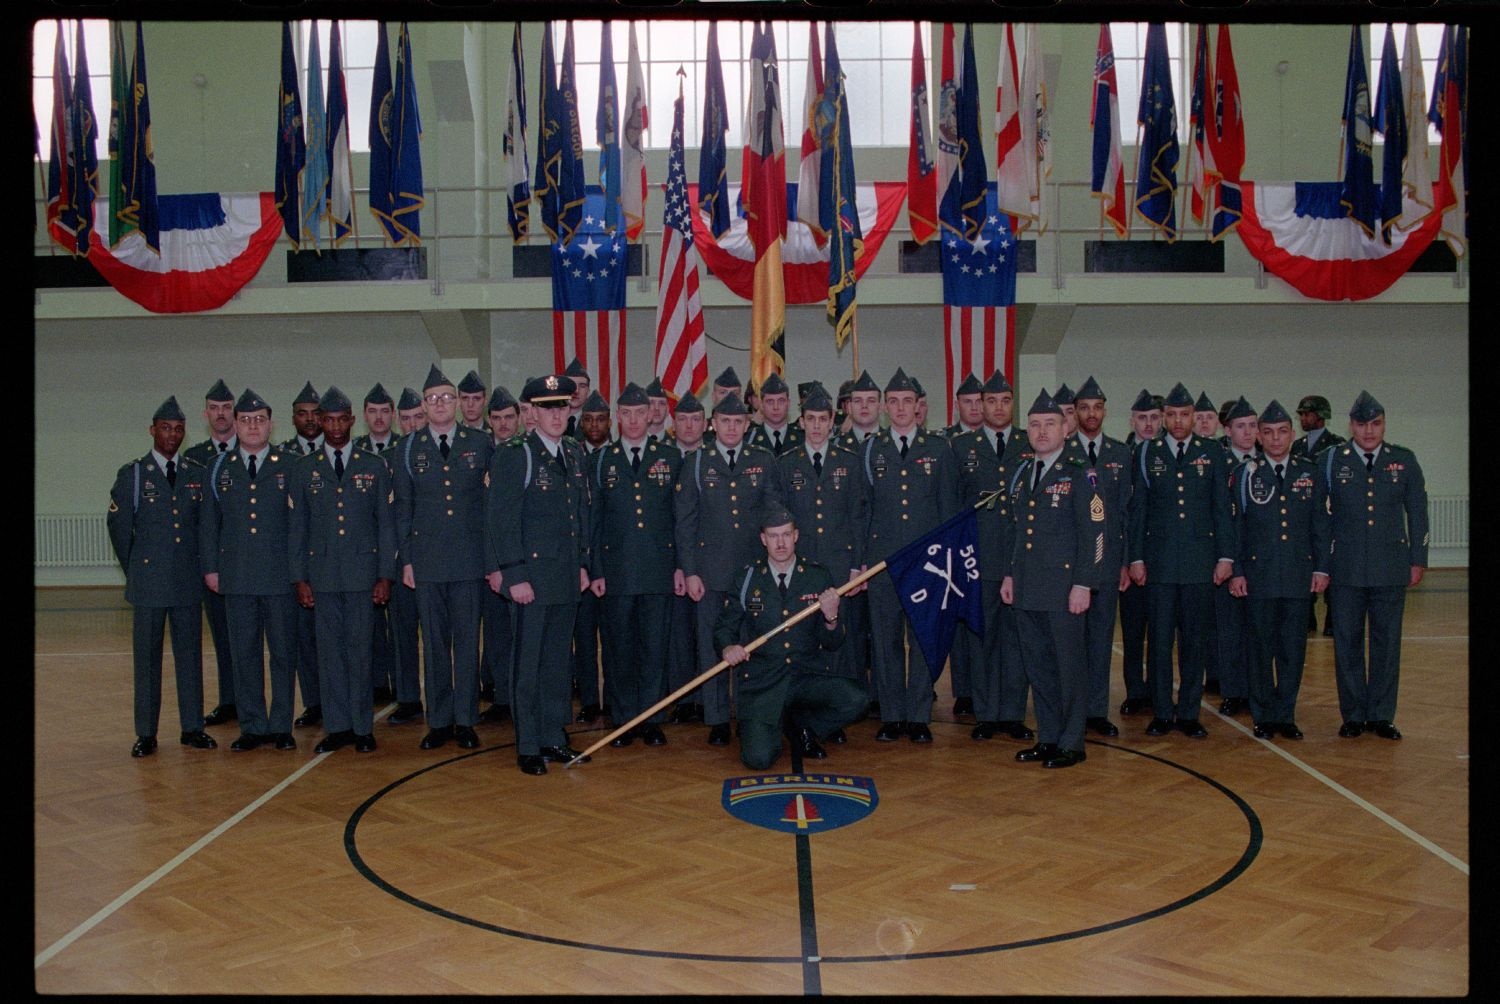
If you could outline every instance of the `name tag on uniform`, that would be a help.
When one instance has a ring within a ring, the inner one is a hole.
[[[428,470],[430,466],[430,461],[428,455],[424,452],[418,452],[413,457],[413,468],[416,473],[422,473]]]
[[[1276,494],[1276,487],[1274,476],[1269,478],[1251,475],[1248,484],[1248,493],[1252,501],[1260,505],[1268,504]]]
[[[801,469],[794,469],[789,476],[789,486],[795,490],[800,490],[806,485],[806,477]]]
[[[285,491],[286,487],[286,475],[284,471],[278,470],[274,474],[275,481],[278,490]]]
[[[608,467],[603,477],[602,482],[605,488],[614,488],[618,483],[619,475],[616,465],[611,463]]]
[[[149,478],[142,481],[142,497],[150,499],[155,498],[159,495],[159,490],[155,484]]]
[[[883,478],[887,470],[887,462],[883,456],[879,455],[873,459],[872,468],[873,473],[876,478]]]
[[[217,485],[218,490],[221,495],[227,492],[232,488],[233,482],[231,474],[226,470],[221,470],[218,478]]]
[[[1159,475],[1166,472],[1167,467],[1165,458],[1158,454],[1152,457],[1149,466],[1151,473]]]
[[[703,472],[702,478],[703,482],[706,487],[715,487],[718,483],[720,479],[719,471],[709,467],[707,471]]]
[[[320,469],[314,469],[311,474],[309,483],[309,487],[316,490],[324,488],[324,483],[322,473]]]
[[[765,604],[759,588],[755,588],[747,598],[746,603],[746,611],[753,614],[758,614],[763,612],[765,608]]]

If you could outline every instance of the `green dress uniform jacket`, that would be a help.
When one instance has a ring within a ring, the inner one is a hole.
[[[280,596],[291,592],[286,556],[288,525],[288,500],[293,470],[302,458],[269,447],[252,480],[240,449],[217,455],[208,473],[200,526],[199,560],[203,574],[219,573],[221,595]]]
[[[124,465],[117,471],[106,522],[113,548],[126,578],[126,600],[136,607],[178,607],[199,602],[205,592],[199,564],[199,522],[207,471],[202,466],[178,453],[175,489],[169,482],[165,471],[158,465],[152,452],[138,460]]]
[[[1070,590],[1078,585],[1097,590],[1106,578],[1117,586],[1118,567],[1105,568],[1107,506],[1097,487],[1097,477],[1085,461],[1064,453],[1044,472],[1040,486],[1032,487],[1035,458],[1021,465],[1011,480],[1013,544],[1001,571],[1013,580],[1013,604],[1018,610],[1067,612]]]
[[[1313,573],[1329,574],[1330,561],[1329,546],[1330,522],[1327,510],[1327,488],[1312,457],[1288,455],[1280,484],[1268,457],[1240,464],[1232,473],[1230,485],[1231,507],[1238,528],[1234,575],[1246,577],[1249,598],[1309,599]]]
[[[753,422],[745,437],[745,442],[765,449],[778,457],[791,448],[802,445],[805,440],[805,434],[801,428],[789,420],[782,432],[782,440],[780,448],[775,447],[771,432],[762,424]]]
[[[1217,442],[1190,435],[1181,461],[1176,458],[1176,441],[1168,435],[1137,448],[1128,518],[1127,562],[1146,561],[1148,581],[1164,584],[1211,583],[1216,561],[1236,555],[1236,542],[1229,508],[1227,452]]]
[[[851,571],[864,565],[865,530],[868,522],[868,485],[860,475],[858,456],[829,442],[824,444],[820,475],[816,471],[804,443],[784,452],[778,459],[782,498],[795,520],[799,533],[798,549],[807,559],[825,567],[838,585],[847,582]]]
[[[1319,454],[1317,462],[1327,486],[1329,509],[1332,515],[1330,572],[1335,585],[1363,587],[1406,586],[1412,566],[1428,566],[1429,528],[1424,474],[1412,451],[1388,442],[1381,444],[1372,471],[1367,471],[1364,455],[1350,442]]]
[[[1308,446],[1309,435],[1304,435],[1295,441],[1290,450],[1290,456],[1309,456],[1313,457],[1320,456],[1330,448],[1346,442],[1344,438],[1333,432],[1325,427],[1325,428],[1316,441],[1315,448],[1310,450]]]
[[[332,473],[327,448],[297,461],[292,475],[287,550],[292,582],[307,581],[317,593],[369,591],[378,579],[398,580],[393,492],[389,467],[378,455],[353,448],[341,481]]]
[[[501,570],[506,593],[517,584],[530,583],[539,604],[576,603],[579,592],[579,570],[590,567],[593,534],[591,498],[582,448],[568,438],[561,440],[567,468],[565,472],[534,431],[519,443],[502,446],[495,454],[490,472],[485,513],[484,562],[488,568]]]
[[[456,424],[450,438],[450,453],[446,459],[441,455],[439,438],[427,427],[404,439],[389,462],[393,471],[397,542],[403,564],[412,564],[416,581],[448,582],[480,579],[496,566],[487,562],[483,544],[485,529],[485,483],[493,451],[490,436]]]
[[[604,577],[609,595],[672,594],[674,573],[677,568],[674,509],[678,473],[684,456],[674,445],[647,442],[642,446],[639,470],[633,468],[629,448],[622,442],[611,443],[588,458],[588,475],[595,517],[591,556],[590,577]]]
[[[706,446],[684,457],[679,470],[674,504],[678,561],[685,574],[701,577],[707,589],[722,592],[730,589],[738,572],[755,560],[762,513],[769,507],[783,503],[776,458],[765,449],[741,443],[733,471],[716,447]]]

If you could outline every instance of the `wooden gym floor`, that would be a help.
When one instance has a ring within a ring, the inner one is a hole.
[[[1305,741],[1255,741],[1246,716],[1230,722],[1205,706],[1206,740],[1144,736],[1145,715],[1123,720],[1119,739],[1089,742],[1086,764],[1056,772],[1014,762],[1014,740],[971,741],[969,721],[953,722],[947,675],[939,681],[931,747],[874,743],[875,721],[861,723],[811,771],[872,777],[880,803],[869,818],[833,831],[799,838],[737,822],[720,805],[723,780],[746,774],[734,747],[707,747],[703,725],[668,726],[669,746],[601,750],[592,763],[533,779],[515,770],[512,726],[480,726],[481,750],[418,750],[423,725],[376,723],[377,752],[313,754],[322,730],[297,730],[298,751],[230,753],[235,727],[216,728],[217,751],[179,747],[169,653],[158,754],[132,760],[130,614],[118,590],[48,590],[35,593],[35,988],[42,993],[825,993],[1462,995],[1470,989],[1468,572],[1435,570],[1407,599],[1399,722],[1405,740],[1339,739],[1331,640],[1312,635],[1298,716]],[[574,733],[579,749],[605,732]]]

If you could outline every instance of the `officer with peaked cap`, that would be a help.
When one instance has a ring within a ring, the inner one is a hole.
[[[1125,559],[1126,517],[1131,489],[1130,449],[1103,432],[1107,398],[1091,374],[1075,395],[1075,415],[1079,431],[1068,441],[1073,452],[1094,472],[1095,489],[1104,501],[1105,546],[1099,585],[1084,618],[1088,658],[1086,727],[1105,737],[1118,736],[1118,728],[1108,718],[1112,645],[1117,605],[1129,582]]]
[[[1199,396],[1194,407],[1193,434],[1205,439],[1214,439],[1219,435],[1220,427],[1217,408],[1204,391]]]
[[[215,653],[219,702],[205,717],[204,726],[213,726],[236,720],[235,686],[224,596],[204,589],[204,608]],[[183,456],[207,469],[218,455],[234,449],[236,445],[234,410],[235,397],[222,379],[218,379],[205,396],[204,416],[209,425],[210,437],[182,451]]]
[[[374,610],[387,605],[396,571],[394,500],[390,468],[385,459],[351,444],[352,405],[344,394],[332,385],[319,401],[324,445],[315,455],[301,459],[294,472],[289,526],[291,569],[299,605],[313,610],[320,639],[320,689],[325,699],[325,736],[314,750],[325,754],[352,744],[357,752],[372,752],[376,746],[370,700],[372,660],[371,641]]]
[[[599,635],[601,623],[601,608],[598,596],[590,592],[581,595],[574,625],[572,666],[572,685],[581,707],[574,722],[581,724],[594,724],[610,703],[608,690],[602,704],[600,696],[600,660]],[[591,392],[582,407],[578,439],[582,448],[585,467],[589,467],[595,455],[606,447],[610,438],[610,408],[598,390]]]
[[[1035,733],[1024,724],[1029,687],[1021,662],[1014,610],[1000,599],[1002,571],[1014,532],[1009,484],[1017,467],[1032,455],[1023,435],[1013,428],[1013,390],[997,370],[979,388],[981,427],[952,436],[949,445],[957,462],[960,500],[970,506],[991,493],[999,492],[979,513],[978,527],[984,632],[981,637],[966,625],[960,625],[950,660],[955,701],[954,714],[972,713],[977,721],[970,737],[985,741],[1000,733],[1021,741],[1035,739]]]
[[[780,376],[774,372],[766,378],[760,389],[762,422],[752,427],[746,441],[768,450],[778,458],[784,451],[800,445],[802,438],[802,431],[788,419],[790,406],[790,388]]]
[[[698,674],[697,661],[696,618],[698,605],[687,593],[684,575],[684,592],[671,598],[667,651],[668,657],[668,692],[674,692]],[[702,403],[689,391],[678,402],[669,444],[678,450],[679,457],[684,458],[702,446],[706,417]],[[677,704],[670,714],[670,723],[677,724],[703,721],[703,705],[692,700],[691,693]],[[675,489],[674,485],[674,545],[675,541]]]
[[[916,422],[916,392],[903,370],[898,369],[885,388],[885,406],[891,426],[865,442],[860,453],[863,473],[870,487],[871,515],[866,560],[872,562],[884,559],[955,514],[959,506],[957,463],[946,441],[919,428]],[[889,574],[876,577],[870,585],[870,620],[876,696],[882,720],[876,739],[893,742],[904,735],[919,743],[932,742],[930,725],[934,678],[941,669],[931,672],[909,627]]]
[[[457,386],[460,421],[465,427],[488,432],[485,421],[486,385],[476,370],[470,369]]]
[[[589,372],[579,358],[574,356],[563,373],[572,381],[574,389],[569,402],[570,413],[565,429],[565,434],[575,439],[581,439],[579,425],[583,405],[591,392],[591,378]],[[525,402],[524,388],[522,398]]]
[[[451,381],[433,365],[423,386],[427,427],[404,439],[391,463],[394,477],[394,504],[403,583],[415,590],[423,639],[428,731],[419,746],[434,750],[454,738],[462,749],[477,748],[479,638],[483,579],[495,566],[485,564],[485,486],[493,449],[489,435],[458,425],[456,413],[457,391]]]
[[[1303,738],[1294,716],[1306,650],[1304,607],[1329,584],[1329,522],[1326,485],[1313,458],[1291,454],[1292,421],[1279,402],[1273,401],[1257,419],[1264,455],[1241,464],[1231,475],[1230,499],[1237,526],[1238,554],[1229,588],[1245,607],[1248,625],[1247,676],[1248,701],[1256,738]]]
[[[216,457],[208,472],[200,520],[199,561],[208,590],[225,597],[241,734],[229,747],[237,753],[266,745],[282,750],[294,749],[293,728],[295,667],[298,644],[296,606],[285,564],[288,546],[288,499],[292,472],[300,457],[270,445],[273,427],[271,406],[248,388],[235,405],[237,448]],[[265,696],[266,677],[262,638],[270,656],[271,703],[268,711]]]
[[[112,490],[106,520],[112,546],[126,578],[125,597],[133,609],[134,725],[137,737],[130,753],[134,757],[151,756],[157,749],[156,733],[160,714],[163,635],[169,621],[170,625],[182,745],[200,749],[215,748],[216,742],[203,731],[200,604],[204,587],[198,564],[198,522],[206,472],[202,466],[178,453],[185,434],[185,416],[173,396],[156,409],[149,429],[154,445],[146,455],[119,468]]]
[[[1146,589],[1131,581],[1122,591],[1119,600],[1119,614],[1122,644],[1122,675],[1126,696],[1119,709],[1123,717],[1151,709],[1151,694],[1146,682],[1145,663],[1145,646],[1147,619]],[[1131,430],[1124,443],[1131,452],[1131,482],[1139,443],[1157,439],[1161,433],[1162,399],[1143,388],[1131,405],[1130,414]],[[1128,516],[1126,534],[1128,542]]]
[[[978,431],[983,424],[982,401],[983,385],[971,371],[965,375],[955,392],[956,421],[943,430],[944,436],[950,439],[962,433]]]
[[[1146,730],[1148,735],[1163,735],[1175,727],[1193,739],[1207,734],[1199,719],[1204,680],[1203,641],[1207,623],[1213,616],[1212,588],[1231,576],[1236,543],[1228,502],[1226,453],[1217,443],[1192,435],[1193,398],[1180,382],[1164,401],[1165,437],[1141,444],[1133,459],[1133,487],[1128,516],[1128,557],[1132,582],[1147,589],[1149,659],[1147,674],[1154,716]],[[1173,642],[1180,625],[1183,648],[1177,699],[1173,701]]]
[[[1406,589],[1419,585],[1428,562],[1429,528],[1424,474],[1412,450],[1385,441],[1386,416],[1382,404],[1363,390],[1350,409],[1350,441],[1322,452],[1315,459],[1328,487],[1331,518],[1330,611],[1334,635],[1336,675],[1342,724],[1339,735],[1352,738],[1367,730],[1389,740],[1402,738],[1394,723],[1399,681],[1401,632]],[[1364,638],[1369,627],[1368,661]]]
[[[685,458],[678,475],[674,506],[676,549],[689,597],[697,604],[696,617],[697,667],[700,673],[719,660],[714,644],[714,622],[736,575],[755,558],[760,517],[770,507],[783,504],[775,458],[768,451],[744,442],[749,418],[739,396],[731,391],[713,409],[718,430],[714,442]],[[722,672],[699,688],[711,745],[727,745],[730,738],[730,682]]]
[[[1016,754],[1018,762],[1039,762],[1046,768],[1068,768],[1086,760],[1083,742],[1088,696],[1088,659],[1084,617],[1098,588],[1117,584],[1115,576],[1104,565],[1106,522],[1105,502],[1096,489],[1096,478],[1084,459],[1065,451],[1066,419],[1061,406],[1044,389],[1028,411],[1028,436],[1035,454],[1011,476],[1009,491],[1015,528],[1011,550],[1004,563],[1000,597],[1015,609],[1021,648],[1021,661],[1034,696],[1038,725],[1038,743]]]
[[[412,387],[405,387],[397,404],[397,412],[401,436],[409,435],[425,426],[426,418],[421,395]]]
[[[767,770],[780,754],[782,733],[789,735],[802,759],[823,759],[827,754],[819,742],[832,737],[861,716],[868,697],[863,685],[830,669],[829,656],[845,642],[835,578],[825,567],[799,554],[799,530],[791,513],[781,506],[772,506],[760,520],[762,556],[739,571],[714,623],[714,643],[735,676],[742,763],[754,770]],[[777,635],[777,641],[750,652],[744,646],[815,602],[820,611]]]
[[[580,593],[589,588],[588,566],[591,560],[592,509],[582,448],[563,434],[573,389],[571,377],[550,375],[528,380],[521,396],[532,404],[537,426],[523,441],[506,444],[496,452],[490,474],[485,516],[490,589],[503,589],[516,605],[514,670],[511,691],[519,769],[525,774],[545,774],[547,762],[568,762],[578,754],[569,745],[565,726],[569,717],[569,646]]]
[[[1207,638],[1209,649],[1205,654],[1206,674],[1205,691],[1220,693],[1219,713],[1232,716],[1249,709],[1246,662],[1252,643],[1245,604],[1232,593],[1227,582],[1214,589],[1214,622]],[[1225,447],[1229,471],[1233,472],[1242,463],[1259,459],[1257,433],[1259,422],[1254,408],[1241,396],[1226,405],[1223,425],[1228,442]]]
[[[672,599],[686,594],[685,577],[676,560],[673,513],[676,479],[684,455],[670,444],[649,439],[650,403],[644,390],[630,382],[616,399],[621,438],[585,459],[595,523],[591,554],[591,598],[601,605],[605,692],[615,722],[629,721],[667,694],[667,641]],[[620,748],[640,737],[646,745],[664,745],[667,740],[660,727],[666,712],[658,712],[651,720],[611,741]]]

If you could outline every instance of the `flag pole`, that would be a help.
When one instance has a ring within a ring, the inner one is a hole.
[[[858,317],[857,312],[851,319],[851,337],[853,349],[852,354],[852,358],[851,379],[857,379],[860,372],[859,354]],[[40,161],[39,166],[40,172]]]
[[[597,741],[567,763],[565,767],[570,768],[600,749],[612,740],[639,725],[651,716],[698,687],[728,667],[729,663],[722,659],[713,666]],[[776,627],[759,636],[744,646],[747,653],[759,648],[782,632],[807,618],[820,609],[820,604],[815,602],[793,615]],[[885,570],[888,562],[881,560],[834,590],[841,598]],[[998,489],[981,496],[972,508],[979,509],[991,504],[1002,491]]]

